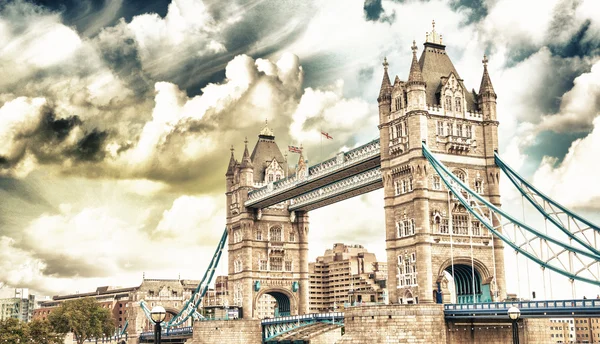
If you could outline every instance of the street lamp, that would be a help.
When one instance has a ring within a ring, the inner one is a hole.
[[[154,330],[154,343],[156,344],[160,344],[161,342],[161,324],[165,318],[166,317],[166,313],[165,309],[161,306],[155,306],[151,311],[151,318],[154,323],[155,323]]]
[[[521,313],[519,309],[515,307],[510,307],[507,312],[510,319],[512,320],[513,344],[519,344],[518,324],[517,323]]]

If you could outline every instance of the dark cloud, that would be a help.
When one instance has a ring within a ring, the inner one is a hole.
[[[378,21],[384,12],[385,12],[382,6],[381,0],[365,0],[364,6],[363,7],[365,15],[366,20],[369,21]]]
[[[451,0],[450,5],[451,9],[456,12],[466,12],[467,19],[464,24],[468,25],[480,21],[488,15],[488,9],[485,0]]]
[[[528,172],[533,174],[538,168],[543,157],[546,156],[557,158],[557,165],[561,163],[568,152],[573,141],[586,137],[588,133],[558,133],[550,131],[540,132],[536,137],[535,143],[527,147],[524,152],[529,157],[525,162],[524,169]]]
[[[579,28],[573,36],[564,44],[550,44],[549,47],[552,53],[561,57],[574,57],[595,56],[600,55],[600,39],[592,33],[590,32],[591,20],[586,20]]]
[[[111,271],[106,270],[104,266],[98,264],[90,263],[76,257],[72,257],[58,252],[54,253],[34,253],[34,257],[38,258],[45,263],[45,267],[41,270],[44,275],[61,278],[70,277],[106,277],[112,275]]]
[[[94,128],[91,132],[87,133],[83,138],[79,140],[74,148],[69,155],[74,156],[77,160],[81,161],[94,162],[101,161],[104,157],[104,149],[106,138],[108,137],[108,133],[104,131],[100,131]]]

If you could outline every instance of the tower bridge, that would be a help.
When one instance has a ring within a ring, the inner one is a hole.
[[[428,35],[420,56],[415,41],[412,46],[412,60],[407,80],[390,79],[388,61],[384,59],[382,81],[378,98],[379,138],[309,167],[301,153],[296,168],[291,172],[276,142],[274,133],[267,125],[262,129],[250,155],[247,141],[239,162],[232,151],[226,175],[226,228],[205,276],[190,300],[168,326],[183,326],[195,317],[201,325],[204,321],[197,311],[225,246],[228,251],[228,306],[240,308],[242,321],[255,321],[260,300],[266,293],[274,298],[279,318],[264,321],[258,334],[263,342],[277,341],[277,336],[310,338],[307,328],[327,329],[328,324],[335,328],[344,318],[346,333],[337,343],[354,343],[360,338],[392,343],[405,339],[423,343],[474,342],[475,335],[464,338],[452,333],[459,325],[453,320],[507,319],[505,309],[514,303],[502,303],[507,298],[504,259],[505,245],[547,270],[561,274],[570,280],[600,285],[600,252],[596,244],[600,229],[541,193],[502,161],[498,152],[499,115],[496,110],[496,96],[487,67],[485,55],[479,92],[469,91],[451,61],[435,27]],[[383,188],[389,304],[349,308],[344,316],[330,322],[327,315],[309,315],[308,251],[309,211],[380,188]],[[499,185],[501,172],[507,174],[514,185],[535,208],[558,229],[552,233],[539,231],[502,210]],[[516,304],[526,308],[527,326],[536,326],[532,319],[546,317],[550,314],[600,316],[600,303],[571,300],[559,304],[553,301]],[[237,330],[225,321],[209,332],[207,326],[199,336],[212,336],[220,328],[250,332],[240,321]],[[504,331],[493,333],[502,343]],[[392,331],[387,340],[378,331]],[[372,319],[380,328],[369,328]],[[532,343],[546,343],[542,340],[527,339]],[[402,330],[391,330],[391,326],[399,326]]]

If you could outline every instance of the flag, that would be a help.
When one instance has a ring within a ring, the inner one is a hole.
[[[322,131],[321,130],[321,134],[327,138],[328,139],[332,139],[334,138],[327,133]]]
[[[297,153],[301,154],[302,152],[302,148],[300,147],[292,146],[288,146],[288,149],[290,152]]]

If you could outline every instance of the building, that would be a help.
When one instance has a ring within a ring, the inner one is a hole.
[[[15,289],[15,297],[0,299],[0,320],[4,320],[10,318],[18,319],[25,322],[32,321],[33,313],[35,306],[35,295],[29,295],[28,290],[26,289]]]
[[[456,302],[463,303],[504,300],[506,294],[503,243],[499,240],[493,240],[483,224],[476,220],[447,189],[422,152],[423,143],[443,162],[456,177],[496,206],[500,206],[499,171],[493,160],[498,147],[498,117],[496,111],[496,96],[487,67],[487,57],[483,59],[483,74],[478,92],[467,87],[455,68],[433,23],[433,30],[427,34],[420,57],[416,55],[419,49],[414,41],[412,47],[413,54],[407,81],[402,81],[397,75],[391,83],[388,71],[390,65],[385,58],[383,76],[378,99],[381,160],[381,170],[384,191],[388,276],[387,281],[390,303],[439,303],[451,301],[451,294],[455,294]]]
[[[550,343],[600,343],[600,319],[596,318],[556,318],[554,319],[550,319]]]
[[[386,303],[386,291],[387,265],[377,261],[375,254],[368,252],[362,245],[345,245],[341,243],[335,243],[332,249],[327,249],[324,255],[317,257],[316,262],[309,263],[310,292],[310,313],[326,312],[334,310],[338,311],[349,305],[369,303]]]

